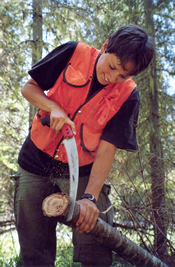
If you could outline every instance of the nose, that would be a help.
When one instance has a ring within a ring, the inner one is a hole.
[[[117,81],[117,77],[118,79],[119,74],[116,70],[115,72],[111,73],[110,78],[110,82],[112,83],[116,83]]]

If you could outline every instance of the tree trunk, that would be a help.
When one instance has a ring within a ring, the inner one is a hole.
[[[166,252],[166,237],[167,231],[166,227],[165,210],[165,192],[164,183],[165,179],[163,161],[157,158],[162,158],[162,150],[163,152],[162,146],[159,126],[161,125],[160,121],[158,101],[158,88],[157,84],[156,61],[156,52],[155,54],[152,63],[148,69],[148,75],[147,79],[149,79],[148,86],[149,93],[150,99],[149,98],[150,106],[150,113],[149,117],[150,127],[149,139],[150,149],[150,153],[153,155],[150,161],[151,172],[152,188],[152,207],[154,211],[153,218],[155,227],[154,238],[155,250],[161,258]],[[152,36],[155,43],[155,35],[153,19],[153,15],[154,9],[152,0],[144,0],[145,12],[146,25],[148,33]]]
[[[33,65],[38,61],[41,59],[42,55],[42,0],[33,0],[33,36],[32,55],[32,65]],[[30,104],[29,117],[29,124],[30,126],[32,122],[34,117],[37,110],[34,106]]]

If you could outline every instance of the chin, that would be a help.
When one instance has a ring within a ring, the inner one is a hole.
[[[100,83],[103,84],[101,85],[108,86],[106,85],[110,84],[105,81],[104,81]]]

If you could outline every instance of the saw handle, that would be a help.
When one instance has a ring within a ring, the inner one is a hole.
[[[61,130],[65,138],[72,138],[73,137],[73,133],[71,128],[69,124],[64,124]]]
[[[43,126],[47,126],[50,127],[50,117],[51,116],[47,115],[43,118],[40,118],[41,123]]]
[[[73,137],[73,133],[71,128],[69,124],[64,124],[61,130],[65,138],[71,138]],[[50,128],[50,117],[51,116],[47,115],[43,118],[40,118],[41,124],[44,126],[49,126]]]

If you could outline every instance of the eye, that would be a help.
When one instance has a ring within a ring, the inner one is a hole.
[[[122,75],[121,74],[121,78],[126,79],[129,77],[126,77]]]
[[[115,68],[113,68],[110,64],[109,67],[110,65],[110,69],[115,70]]]

